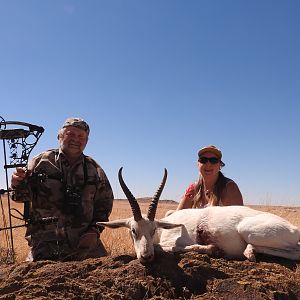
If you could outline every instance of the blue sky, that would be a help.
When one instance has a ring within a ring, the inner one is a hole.
[[[222,149],[225,164],[224,174],[238,182],[246,204],[300,205],[299,171],[300,167],[298,156],[300,152],[299,129],[300,97],[300,1],[259,0],[255,1],[234,0],[196,1],[171,0],[135,1],[131,0],[57,1],[0,1],[0,82],[1,116],[8,120],[17,120],[44,126],[45,132],[32,152],[32,156],[46,149],[57,147],[57,131],[67,117],[78,116],[86,119],[91,128],[90,140],[85,153],[94,157],[106,172],[117,198],[124,197],[117,180],[118,169],[122,166],[125,180],[136,197],[152,196],[158,187],[166,166],[169,173],[167,184],[161,198],[179,201],[187,186],[199,176],[196,166],[198,148],[212,143]],[[5,185],[4,170],[1,176],[1,188]],[[0,162],[3,166],[3,153]]]

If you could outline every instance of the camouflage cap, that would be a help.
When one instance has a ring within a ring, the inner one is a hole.
[[[73,126],[81,129],[87,132],[88,135],[90,131],[89,126],[83,119],[79,118],[69,118],[67,119],[66,119],[63,125],[63,129],[64,128],[68,126]]]

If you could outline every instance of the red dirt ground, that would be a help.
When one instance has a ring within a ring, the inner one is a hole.
[[[258,256],[258,262],[240,261],[228,261],[221,258],[212,258],[205,255],[190,252],[182,254],[174,254],[162,253],[158,255],[154,263],[149,266],[143,266],[132,256],[126,255],[87,260],[79,262],[54,262],[50,261],[25,263],[20,263],[12,265],[0,266],[0,299],[86,299],[137,299],[232,299],[300,299],[300,263],[287,260],[262,256]]]

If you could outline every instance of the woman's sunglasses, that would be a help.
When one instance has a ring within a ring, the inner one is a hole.
[[[200,163],[205,164],[208,162],[210,162],[212,164],[216,164],[220,162],[220,161],[218,158],[214,157],[208,157],[210,158],[206,157],[203,156],[198,159],[198,160]]]

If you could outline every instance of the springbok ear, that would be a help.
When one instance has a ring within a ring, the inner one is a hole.
[[[113,229],[123,227],[130,228],[130,226],[128,220],[129,219],[120,219],[122,220],[118,220],[107,222],[97,222],[96,224],[99,226],[103,226],[108,227]]]
[[[183,226],[185,225],[181,224],[177,224],[166,222],[160,221],[156,221],[157,223],[157,227],[160,228],[166,229],[170,229]]]

